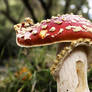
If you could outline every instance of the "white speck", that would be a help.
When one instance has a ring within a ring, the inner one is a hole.
[[[51,37],[56,37],[53,35],[51,35]]]
[[[21,29],[20,33],[23,34],[27,31],[26,30],[25,28],[21,28]]]
[[[58,34],[63,32],[63,29],[61,27],[58,33]]]
[[[25,30],[24,26],[23,28],[22,26],[21,30]]]
[[[49,19],[47,19],[46,22],[48,23],[52,20]]]
[[[25,34],[26,30],[25,28],[22,28],[20,32],[19,30],[19,33],[24,34]]]
[[[46,21],[46,20],[42,20],[41,23],[47,22]]]
[[[31,34],[30,32],[26,32],[24,35],[24,39],[26,40],[27,39],[32,39],[30,38]]]
[[[77,27],[73,29],[74,32],[78,32],[82,30],[82,28],[81,27]]]
[[[39,27],[40,25],[40,23],[36,23],[35,26]]]
[[[21,37],[25,36],[21,34],[17,34],[17,37],[21,38]]]
[[[55,27],[51,27],[50,31],[52,32],[56,30],[56,28]]]
[[[33,29],[30,27],[28,27],[24,30],[27,31],[31,31]]]
[[[82,25],[83,28],[87,29],[87,26],[86,25]]]
[[[72,28],[74,28],[75,30],[76,26],[67,26],[66,29],[68,30]]]
[[[46,35],[46,37],[50,35],[48,32]]]
[[[57,35],[56,33],[55,36]]]
[[[59,18],[57,16],[53,16],[50,18],[54,19]]]
[[[75,23],[77,21],[74,20],[70,20]]]
[[[32,33],[33,35],[37,34],[37,30],[33,30]]]
[[[24,26],[27,26],[25,27],[29,26],[29,23],[25,22]]]
[[[66,29],[68,30],[72,28],[72,26],[67,26]]]
[[[42,29],[46,29],[47,27],[47,25],[42,25]]]
[[[56,20],[55,23],[57,24],[61,24],[62,22],[63,21]]]

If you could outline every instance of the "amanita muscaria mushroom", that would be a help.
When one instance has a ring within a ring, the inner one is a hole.
[[[16,41],[19,46],[24,47],[32,47],[48,45],[56,43],[59,43],[58,51],[56,59],[50,69],[52,74],[56,80],[57,82],[57,88],[58,92],[89,92],[89,90],[87,80],[87,61],[91,60],[90,59],[91,51],[92,41],[92,23],[88,20],[82,17],[82,16],[70,14],[67,14],[65,15],[54,16],[50,19],[49,19],[41,21],[41,23],[33,24],[33,23],[32,19],[26,18],[24,22],[21,23],[14,26],[14,27],[16,31]]]

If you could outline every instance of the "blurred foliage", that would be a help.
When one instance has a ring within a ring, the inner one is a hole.
[[[0,81],[0,91],[3,92],[13,92],[11,91],[16,92],[56,92],[56,83],[53,78],[51,74],[50,75],[49,66],[51,62],[49,61],[53,61],[55,54],[56,45],[55,45],[50,49],[54,52],[50,52],[48,48],[46,47],[42,47],[30,49],[30,51],[29,51],[26,49],[22,49],[18,52],[20,52],[18,55],[18,59],[14,59],[14,58],[9,59],[9,62],[5,63],[5,67],[6,66],[3,70],[0,75],[1,80]],[[36,55],[35,53],[36,51]]]
[[[88,4],[88,0],[0,0],[0,92],[43,92],[56,92],[56,83],[50,74],[49,68],[55,58],[56,54],[56,46],[58,45],[53,45],[49,46],[34,48],[27,49],[18,47],[16,44],[16,39],[15,34],[16,36],[14,29],[13,30],[13,25],[18,23],[24,20],[25,17],[30,17],[34,20],[35,24],[36,22],[40,22],[41,20],[49,18],[53,15],[57,15],[58,13],[63,14],[68,13],[81,14],[86,18],[90,20],[92,20],[89,14],[90,8]],[[90,89],[92,90],[92,69],[90,69],[90,71],[88,73],[88,77]],[[25,68],[24,70],[27,72],[20,73],[20,72],[23,67],[27,67],[27,71]],[[30,78],[25,79],[27,78],[24,76],[29,76]],[[16,77],[16,72],[19,76]],[[24,78],[25,80],[22,79]]]

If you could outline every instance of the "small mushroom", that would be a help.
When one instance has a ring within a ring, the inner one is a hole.
[[[57,43],[59,44],[57,52],[56,60],[54,60],[54,62],[50,69],[52,74],[57,82],[57,88],[58,92],[89,92],[89,90],[87,80],[87,61],[90,61],[91,50],[92,44],[92,23],[88,20],[78,15],[68,14],[64,15],[62,15],[55,17],[51,17],[53,18],[49,19],[42,21],[37,27],[37,24],[34,24],[29,26],[30,28],[26,31],[27,27],[23,26],[20,22],[20,26],[15,25],[16,35],[23,35],[21,36],[16,36],[16,41],[19,46],[24,47],[33,47],[40,46],[49,45]],[[25,37],[26,32],[30,31],[28,32],[30,33],[29,35]],[[49,22],[47,21],[49,20]],[[34,33],[36,34],[33,34]]]

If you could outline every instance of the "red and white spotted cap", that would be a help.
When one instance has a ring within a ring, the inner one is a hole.
[[[33,24],[33,23],[32,19],[26,18],[24,22],[21,23],[14,26],[14,27],[16,31],[16,41],[19,46],[24,47],[32,47],[39,46],[48,45],[56,43],[67,42],[73,42],[71,41],[76,40],[80,38],[87,38],[92,39],[92,23],[88,20],[82,17],[82,16],[70,14],[66,14],[66,15],[53,16],[51,17],[53,18],[41,21],[41,23]]]

